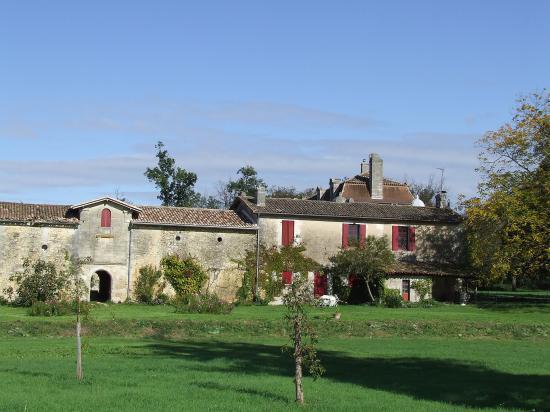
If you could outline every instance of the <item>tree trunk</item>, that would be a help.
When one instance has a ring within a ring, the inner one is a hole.
[[[375,301],[372,293],[370,288],[368,280],[366,282],[367,289],[372,303],[376,302]]]
[[[77,311],[76,334],[76,342],[77,346],[76,351],[77,358],[76,363],[76,376],[79,383],[83,377],[82,367],[81,348],[81,338],[80,334],[81,330],[80,317],[80,302],[77,302]]]
[[[295,370],[295,379],[296,399],[296,403],[303,404],[304,400],[302,382],[302,353],[301,330],[301,318],[297,317],[294,322],[294,348]]]
[[[516,276],[512,276],[511,281],[512,291],[516,291],[517,287],[517,281]]]

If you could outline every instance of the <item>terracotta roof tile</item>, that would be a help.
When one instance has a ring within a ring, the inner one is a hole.
[[[70,206],[66,205],[36,204],[32,204],[11,202],[0,202],[0,221],[27,222],[73,224],[79,222],[75,214],[71,211]]]
[[[134,223],[141,224],[149,223],[199,226],[205,226],[249,229],[256,227],[252,224],[247,222],[232,210],[205,209],[199,208],[141,206],[142,211],[139,213],[138,218],[133,220]]]
[[[381,204],[369,202],[361,203],[341,203],[326,201],[277,198],[266,198],[266,206],[257,206],[250,198],[240,197],[238,199],[245,204],[254,213],[280,215],[323,217],[345,219],[363,219],[367,220],[428,222],[451,223],[459,223],[463,218],[452,210],[429,207],[417,207],[406,205],[399,205]]]
[[[386,273],[389,275],[398,275],[427,276],[450,277],[473,277],[472,273],[463,267],[456,265],[437,263],[423,262],[417,261],[413,262],[405,261],[396,261]]]

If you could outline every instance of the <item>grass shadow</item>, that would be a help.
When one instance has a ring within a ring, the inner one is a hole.
[[[550,404],[550,375],[530,375],[512,374],[491,369],[480,364],[463,362],[450,359],[418,358],[360,358],[333,351],[320,351],[319,355],[327,371],[326,378],[335,382],[351,384],[373,389],[411,396],[417,399],[435,401],[473,408],[499,407],[513,409],[545,410]],[[268,374],[291,377],[293,369],[290,358],[282,353],[279,347],[259,344],[219,342],[221,341],[182,342],[162,341],[149,344],[154,356],[159,356],[203,362],[223,360],[229,366],[217,367],[216,370],[231,372],[238,371],[249,374]],[[214,389],[243,391],[242,390],[216,384]],[[270,397],[268,393],[252,391],[254,395]]]

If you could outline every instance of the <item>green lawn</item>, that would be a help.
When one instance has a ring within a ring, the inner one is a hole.
[[[84,363],[85,379],[80,385],[74,379],[74,340],[69,338],[9,338],[0,342],[0,377],[1,386],[0,409],[8,411],[101,411],[106,410],[129,411],[162,410],[260,410],[281,411],[296,408],[293,399],[292,365],[280,348],[284,340],[258,338],[245,340],[235,337],[221,340],[215,338],[177,341],[148,339],[98,338],[85,339]],[[321,341],[320,356],[327,369],[327,375],[316,382],[307,377],[305,384],[306,410],[455,411],[471,408],[487,410],[543,410],[550,405],[550,346],[547,341],[518,342],[510,340],[401,339],[330,338]]]
[[[337,310],[341,312],[343,320],[371,320],[375,321],[396,320],[428,320],[515,323],[539,323],[550,324],[550,304],[513,304],[504,303],[480,307],[473,305],[462,306],[458,305],[444,304],[429,308],[415,307],[411,308],[389,309],[381,307],[363,306],[341,306],[337,308],[314,308],[311,312],[312,316],[323,317],[331,317]],[[236,320],[270,320],[281,319],[285,308],[274,306],[237,306],[230,315],[176,314],[171,306],[150,306],[138,305],[114,304],[112,305],[98,305],[93,308],[91,318],[98,320],[127,319],[138,320],[166,320],[189,319],[209,320],[213,319]],[[13,320],[32,321],[37,319],[27,315],[27,309],[0,306],[0,322]],[[68,317],[51,317],[48,321],[65,321]]]
[[[90,320],[84,322],[84,383],[75,382],[73,317],[40,318],[28,316],[25,309],[0,306],[0,411],[77,411],[228,410],[273,411],[298,409],[293,401],[292,363],[280,347],[287,341],[281,323],[284,307],[237,307],[230,315],[202,315],[176,314],[169,306],[99,305],[93,309]],[[342,319],[337,321],[331,318],[336,309],[312,309],[312,315],[320,332],[320,357],[327,370],[326,376],[318,381],[305,378],[306,410],[389,411],[550,410],[550,305],[506,304],[485,307],[449,305],[395,309],[361,306],[341,306]]]

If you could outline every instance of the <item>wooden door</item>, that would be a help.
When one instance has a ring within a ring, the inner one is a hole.
[[[325,275],[321,275],[315,271],[314,276],[314,296],[317,297],[325,295],[327,292],[327,276]]]

